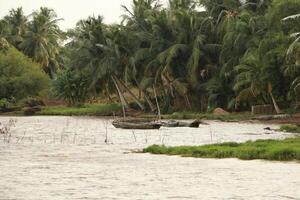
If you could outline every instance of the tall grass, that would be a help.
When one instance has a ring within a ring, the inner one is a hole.
[[[280,131],[287,132],[296,133],[300,133],[300,127],[296,126],[298,125],[289,124],[285,124],[287,125],[283,125],[280,127]]]
[[[249,113],[230,114],[228,115],[216,115],[212,113],[203,113],[185,112],[174,112],[173,114],[165,115],[163,115],[163,118],[168,119],[201,119],[214,120],[218,120],[228,122],[232,122],[248,120],[252,119],[253,117],[254,116]]]
[[[42,111],[37,113],[37,114],[42,115],[54,115],[73,116],[91,115],[96,116],[107,116],[107,115],[111,116],[116,112],[117,112],[121,111],[121,106],[118,104],[91,104],[87,104],[80,107],[69,107],[63,106],[47,107],[43,108]]]
[[[198,146],[189,146],[169,147],[157,145],[153,145],[143,150],[144,153],[160,154],[175,155],[180,155],[186,157],[209,158],[237,158],[245,160],[262,159],[269,160],[288,161],[295,160],[300,161],[300,137],[295,138],[291,138],[283,140],[266,140],[248,141],[244,143],[239,143],[231,142],[218,144]]]

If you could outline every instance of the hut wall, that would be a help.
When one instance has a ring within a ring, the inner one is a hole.
[[[257,106],[252,106],[252,114],[256,115],[259,114],[272,114],[274,113],[274,109],[272,105],[255,105]]]

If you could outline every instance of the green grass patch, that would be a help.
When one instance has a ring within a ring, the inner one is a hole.
[[[118,104],[85,104],[85,105],[78,107],[55,106],[53,107],[44,107],[41,111],[36,114],[39,115],[53,115],[72,116],[83,116],[87,115],[96,116],[111,116],[115,113],[121,111],[121,106]]]
[[[198,146],[187,146],[171,147],[167,147],[163,145],[152,145],[147,148],[143,149],[144,153],[160,154],[173,155],[179,155],[185,157],[208,158],[237,158],[245,160],[262,159],[269,160],[286,161],[290,161],[295,160],[300,161],[300,136],[295,138],[290,138],[283,140],[266,140],[248,141],[244,143],[240,143],[230,142],[218,144]]]
[[[216,115],[212,113],[203,113],[185,112],[175,112],[175,113],[167,115],[163,115],[163,118],[166,119],[201,119],[214,120],[218,120],[226,122],[236,122],[240,121],[251,120],[253,117],[254,116],[249,113],[243,113],[235,114],[237,113],[225,115]]]
[[[281,125],[280,129],[279,130],[284,132],[299,133],[300,133],[300,127],[299,127],[296,125],[291,124],[287,124],[285,125]]]

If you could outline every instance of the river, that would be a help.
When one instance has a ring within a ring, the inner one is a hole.
[[[47,117],[35,116],[33,117],[0,117],[0,123],[5,124],[10,119],[16,119],[16,124],[11,129],[11,137],[7,138],[0,136],[0,200],[49,200],[110,199],[146,200],[177,199],[267,199],[273,200],[280,199],[300,199],[300,164],[295,162],[275,162],[258,160],[250,161],[243,161],[236,159],[212,159],[184,158],[177,156],[171,156],[130,153],[134,150],[141,149],[152,144],[164,144],[168,146],[209,144],[218,142],[233,141],[241,142],[250,140],[274,138],[279,139],[293,136],[292,134],[263,130],[267,126],[276,129],[279,125],[268,125],[248,123],[227,123],[212,121],[207,125],[201,125],[199,129],[187,128],[162,128],[158,130],[145,131],[141,130],[136,131],[115,129],[111,124],[111,120],[107,119],[90,117]]]

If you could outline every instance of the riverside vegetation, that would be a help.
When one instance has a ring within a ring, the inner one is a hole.
[[[43,111],[38,112],[39,115],[55,115],[72,116],[76,116],[91,115],[95,116],[99,115],[102,116],[106,115],[109,116],[113,116],[115,112],[116,113],[120,112],[122,107],[118,104],[108,104],[104,105],[90,104],[86,104],[77,108],[71,107],[57,106],[47,107],[42,110]]]
[[[52,9],[43,7],[30,14],[23,12],[22,8],[13,9],[0,20],[0,56],[7,59],[1,59],[0,70],[6,69],[0,74],[0,99],[5,102],[2,107],[12,104],[16,105],[22,99],[30,97],[40,97],[50,99],[59,99],[71,106],[83,105],[91,99],[104,97],[113,102],[113,97],[117,96],[122,106],[128,109],[130,101],[136,102],[137,108],[146,112],[156,112],[155,93],[162,113],[167,113],[187,111],[192,112],[206,112],[218,107],[237,112],[249,109],[251,105],[264,104],[273,104],[278,114],[281,108],[292,108],[298,105],[299,93],[300,57],[299,38],[300,2],[296,0],[240,0],[169,0],[167,5],[163,6],[159,0],[133,0],[131,9],[123,6],[124,12],[122,23],[110,25],[103,23],[103,16],[94,16],[80,20],[72,30],[62,31],[58,25],[60,19]],[[28,65],[34,66],[24,68],[31,71],[32,76],[21,70]],[[13,61],[12,56],[18,60]]]
[[[280,127],[280,131],[295,133],[300,133],[300,127],[298,125],[290,124],[285,124],[287,125],[283,125]]]
[[[300,137],[295,138],[291,138],[283,140],[264,140],[250,141],[243,143],[230,142],[218,144],[198,146],[190,146],[170,147],[155,145],[153,145],[143,150],[144,153],[161,154],[174,155],[178,155],[186,157],[209,158],[237,158],[245,160],[262,159],[271,160],[286,161],[290,161],[295,160],[300,161]]]

